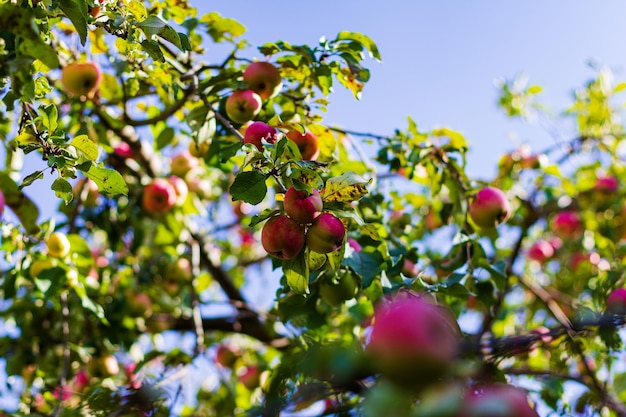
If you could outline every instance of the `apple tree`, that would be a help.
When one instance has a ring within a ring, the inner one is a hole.
[[[341,129],[325,123],[324,113],[331,104],[333,89],[346,88],[358,99],[380,54],[373,40],[361,33],[345,31],[306,46],[279,41],[250,45],[242,23],[214,12],[202,15],[185,0],[7,0],[0,2],[0,134],[5,162],[0,171],[0,317],[1,397],[5,415],[68,416],[264,415],[467,416],[604,415],[626,416],[626,369],[621,351],[626,300],[625,278],[626,230],[624,139],[619,92],[626,87],[604,70],[577,91],[561,122],[576,124],[572,139],[538,150],[519,148],[501,157],[495,178],[473,179],[465,172],[469,141],[451,127],[424,130],[413,121],[385,135]],[[523,118],[541,109],[535,102],[541,88],[512,81],[501,84],[499,105],[509,116]],[[33,188],[46,181],[51,185],[42,196]]]

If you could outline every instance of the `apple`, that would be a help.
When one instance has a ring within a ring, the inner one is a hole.
[[[208,140],[202,141],[197,143],[193,140],[189,142],[188,150],[190,154],[194,157],[199,158],[203,158],[208,152],[212,141]]]
[[[100,69],[97,64],[91,62],[81,63],[75,62],[65,66],[62,70],[61,79],[62,84],[66,92],[74,96],[87,96],[95,90],[97,89],[101,81],[102,75]]]
[[[233,122],[243,124],[251,120],[260,112],[262,105],[261,97],[252,90],[237,90],[230,95],[226,101],[225,105],[225,109],[228,116]]]
[[[243,140],[244,144],[254,144],[261,153],[263,150],[263,146],[262,139],[264,139],[269,143],[275,143],[276,139],[276,133],[277,133],[275,128],[263,122],[257,121],[252,123],[245,129],[244,138]]]
[[[30,267],[29,274],[31,278],[35,278],[39,276],[45,270],[53,268],[57,266],[57,259],[45,258],[43,259],[37,259],[33,261]]]
[[[304,246],[305,242],[305,236],[304,229],[297,222],[285,215],[279,215],[268,220],[262,229],[261,240],[263,248],[272,256],[284,260],[291,259],[298,255]]]
[[[60,232],[54,232],[47,238],[46,243],[49,255],[54,257],[61,258],[69,255],[71,247],[70,242],[65,234]]]
[[[336,306],[340,305],[345,301],[353,298],[357,295],[359,287],[358,281],[354,274],[348,271],[340,276],[337,280],[331,279],[322,279],[319,284],[319,294],[325,302],[332,306]]]
[[[574,239],[580,236],[583,230],[582,222],[578,214],[574,211],[570,210],[566,210],[556,214],[552,219],[551,224],[551,228],[555,234],[564,239]]]
[[[192,271],[192,266],[190,262],[187,258],[182,257],[179,258],[173,263],[168,264],[164,275],[164,279],[168,281],[183,282],[190,282],[193,276]]]
[[[309,249],[317,253],[323,254],[333,252],[338,250],[343,246],[346,230],[344,224],[336,217],[329,213],[321,213],[315,220],[306,233],[306,243]]]
[[[493,228],[500,224],[508,219],[511,213],[510,205],[504,193],[499,189],[492,187],[485,187],[478,192],[469,207],[469,215],[474,224],[481,228]]]
[[[530,259],[538,262],[539,263],[543,263],[545,262],[554,256],[555,250],[554,246],[545,240],[538,240],[532,245],[528,251],[527,256]]]
[[[473,387],[468,390],[462,402],[460,416],[465,417],[538,417],[536,410],[530,405],[527,394],[524,390],[508,384],[502,383],[491,383]]]
[[[607,312],[614,314],[622,315],[626,314],[626,288],[619,288],[612,291],[607,298],[606,303],[606,308]]]
[[[244,70],[243,77],[243,81],[249,85],[251,89],[255,91],[263,100],[276,96],[280,91],[282,87],[282,79],[279,71],[273,64],[266,62],[253,62]]]
[[[408,259],[405,258],[403,263],[403,267],[401,273],[405,276],[411,278],[417,277],[419,273],[419,269],[416,264],[412,261]]]
[[[595,184],[594,188],[598,193],[609,196],[617,193],[619,189],[619,182],[617,178],[613,176],[605,176],[603,177],[598,177]]]
[[[192,156],[190,152],[187,150],[179,154],[175,155],[172,159],[170,163],[170,173],[175,176],[183,178],[189,171],[195,168],[199,165],[199,161],[196,157]]]
[[[404,384],[415,385],[430,383],[444,374],[456,357],[460,340],[460,330],[451,312],[428,301],[423,297],[410,294],[405,297],[396,297],[393,301],[379,303],[375,310],[369,343],[366,346],[365,351],[375,365],[378,372],[393,381]]]
[[[1,217],[4,211],[5,205],[5,200],[3,192],[0,189],[0,215]]]
[[[215,362],[223,367],[229,368],[233,366],[237,360],[241,355],[241,350],[237,349],[230,345],[222,343],[217,348],[215,359]]]
[[[314,189],[309,193],[304,190],[297,190],[293,187],[290,187],[285,194],[283,203],[284,209],[287,215],[296,221],[301,224],[310,224],[320,215],[323,207],[323,203],[318,190]]]
[[[286,134],[287,138],[295,143],[299,150],[301,154],[302,160],[316,160],[319,155],[319,145],[318,138],[312,133],[307,128],[304,134],[297,130],[291,130]]]
[[[261,373],[259,367],[256,365],[249,365],[251,366],[246,366],[239,370],[238,375],[238,379],[244,386],[250,390],[252,390],[259,386],[260,382],[260,377]]]
[[[168,180],[173,187],[175,191],[176,197],[176,206],[182,206],[186,200],[188,195],[189,191],[188,187],[186,183],[181,177],[173,175],[168,178]]]
[[[143,188],[142,206],[148,213],[160,215],[165,214],[171,210],[175,206],[177,199],[176,191],[173,185],[168,180],[160,178],[157,178]]]
[[[134,152],[129,144],[125,142],[120,142],[114,149],[114,153],[118,156],[125,159],[128,158],[133,158],[134,154]]]
[[[352,238],[348,238],[347,241],[348,245],[352,248],[355,253],[357,253],[361,251],[362,250],[362,246],[359,243],[359,242]]]

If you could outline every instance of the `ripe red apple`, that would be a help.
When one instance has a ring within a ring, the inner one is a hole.
[[[244,386],[250,390],[252,390],[259,386],[260,382],[260,377],[261,373],[259,367],[256,365],[252,365],[243,367],[238,374],[238,379]]]
[[[157,178],[144,187],[142,198],[142,206],[148,213],[160,215],[165,214],[171,210],[175,206],[177,198],[175,189],[169,181],[161,178]]]
[[[485,187],[478,192],[469,207],[469,216],[474,223],[481,228],[493,228],[508,219],[511,213],[510,205],[504,193],[499,189],[492,187]]]
[[[172,159],[170,163],[170,174],[183,178],[191,170],[195,168],[199,165],[199,161],[196,157],[192,156],[188,149],[179,154],[175,155]]]
[[[454,317],[449,310],[431,303],[422,297],[410,295],[406,297],[396,297],[392,302],[379,304],[375,310],[370,340],[366,347],[366,352],[381,374],[394,381],[407,384],[418,384],[432,381],[442,376],[456,357],[460,338],[460,331]]]
[[[408,259],[405,258],[403,263],[403,267],[401,273],[405,276],[411,278],[417,277],[419,273],[419,269],[416,264],[412,261]]]
[[[338,250],[343,246],[346,230],[341,220],[329,213],[321,213],[315,220],[306,233],[306,243],[309,249],[315,252],[323,254],[333,252]]]
[[[114,149],[114,153],[120,157],[123,158],[133,158],[134,154],[134,153],[130,145],[125,142],[120,142]]]
[[[188,187],[186,183],[181,177],[177,176],[171,176],[167,179],[173,187],[175,191],[176,195],[176,206],[182,206],[186,200],[188,195],[189,191]]]
[[[218,347],[216,352],[215,361],[218,364],[224,367],[228,367],[229,368],[233,366],[238,358],[241,356],[241,351],[227,344],[222,343]]]
[[[319,145],[318,138],[313,133],[306,129],[304,136],[300,131],[296,130],[290,130],[286,135],[289,139],[295,143],[299,150],[301,154],[302,160],[315,160],[319,155]]]
[[[594,189],[598,192],[602,194],[609,195],[613,195],[618,192],[619,188],[619,182],[616,177],[612,176],[605,176],[603,177],[598,177],[596,181]]]
[[[606,308],[607,312],[614,314],[622,315],[626,314],[626,288],[619,288],[612,291],[607,298],[606,303]]]
[[[46,241],[49,256],[60,258],[67,256],[70,252],[71,246],[70,242],[65,234],[60,232],[55,232],[50,235]]]
[[[460,416],[465,417],[539,417],[536,411],[530,404],[528,398],[527,393],[523,390],[514,386],[502,383],[491,383],[470,388],[463,401]]]
[[[285,194],[283,203],[285,212],[294,220],[301,224],[308,224],[312,223],[314,219],[320,215],[323,207],[323,203],[318,190],[313,189],[310,195],[307,191],[301,190],[296,190],[294,187],[290,187]]]
[[[359,284],[355,275],[350,272],[346,272],[340,276],[337,280],[326,279],[322,279],[319,285],[319,294],[325,302],[332,306],[336,306],[340,305],[345,301],[354,298],[358,292]]]
[[[62,84],[66,92],[74,96],[87,96],[99,87],[102,76],[100,69],[97,64],[91,62],[81,63],[75,62],[65,66],[62,70],[61,79]]]
[[[251,120],[260,112],[262,105],[261,97],[252,90],[237,90],[230,95],[226,101],[225,108],[227,115],[233,122],[242,124]]]
[[[528,258],[540,263],[544,263],[553,257],[555,252],[555,248],[548,242],[544,240],[538,240],[532,245],[527,254]]]
[[[263,150],[263,146],[262,139],[264,139],[269,143],[275,143],[276,139],[276,133],[277,133],[275,128],[263,122],[257,121],[252,123],[246,127],[243,140],[244,144],[254,144],[261,153]]]
[[[304,246],[305,240],[305,236],[304,229],[297,222],[285,215],[279,215],[268,220],[262,229],[261,240],[263,248],[272,256],[284,260],[291,259],[298,255]]]
[[[282,79],[280,73],[276,67],[270,63],[266,62],[252,62],[245,70],[243,74],[243,81],[249,85],[251,89],[255,91],[263,100],[276,96],[280,91],[282,87]]]
[[[551,228],[555,234],[564,239],[574,239],[580,236],[583,230],[582,222],[578,214],[575,211],[567,210],[556,214],[551,221]]]

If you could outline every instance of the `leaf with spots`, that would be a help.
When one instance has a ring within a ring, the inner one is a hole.
[[[367,180],[357,174],[351,173],[347,173],[340,176],[331,178],[327,181],[322,196],[323,202],[350,202],[358,200],[368,193],[367,185],[371,183],[371,179]]]
[[[86,176],[94,181],[98,187],[98,190],[104,194],[114,195],[117,194],[121,194],[128,195],[128,188],[121,174],[117,171],[113,169],[98,167],[94,165],[91,165],[88,171],[84,172]]]

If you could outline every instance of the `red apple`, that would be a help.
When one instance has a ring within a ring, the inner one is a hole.
[[[357,253],[361,251],[362,250],[362,246],[356,240],[352,238],[348,238],[347,241],[348,245],[353,249],[353,251]]]
[[[148,213],[160,215],[165,214],[171,210],[176,204],[177,197],[175,189],[169,181],[161,178],[157,178],[144,187],[142,198],[142,206]]]
[[[329,213],[321,213],[315,220],[306,233],[306,243],[309,249],[315,252],[323,254],[333,252],[338,250],[343,246],[346,230],[341,220]]]
[[[555,252],[555,248],[548,242],[544,240],[537,240],[531,247],[528,251],[527,255],[529,259],[536,261],[540,263],[544,263],[545,262],[553,257]]]
[[[598,177],[596,181],[594,189],[598,192],[602,194],[609,195],[613,195],[618,192],[619,188],[619,182],[616,177],[610,176],[606,176],[604,177]]]
[[[555,234],[564,239],[574,239],[580,236],[583,230],[582,222],[578,214],[575,211],[567,210],[556,214],[551,221],[551,228]]]
[[[226,101],[225,108],[227,115],[233,122],[242,124],[251,120],[260,112],[262,105],[261,97],[252,90],[237,90],[230,95]]]
[[[261,153],[263,150],[263,145],[262,141],[264,138],[266,142],[274,144],[276,140],[276,129],[263,122],[257,121],[252,123],[246,127],[243,140],[244,144],[254,144]]]
[[[323,207],[323,203],[318,190],[314,189],[309,193],[303,190],[297,190],[293,187],[290,187],[285,194],[283,203],[285,212],[293,219],[301,224],[308,224],[312,223],[314,219],[320,215]]]
[[[469,207],[469,216],[474,223],[481,228],[493,228],[508,219],[511,213],[510,205],[504,193],[499,189],[492,187],[485,187],[478,192]]]
[[[305,240],[305,236],[304,229],[297,222],[285,215],[279,215],[268,220],[262,230],[261,239],[263,248],[272,256],[284,260],[291,259],[298,255],[304,246]]]
[[[241,355],[241,351],[229,345],[221,343],[218,347],[216,352],[215,361],[218,364],[224,367],[232,367],[236,361]]]
[[[460,331],[454,317],[449,310],[431,303],[422,297],[410,295],[406,297],[397,297],[392,302],[379,304],[375,310],[370,340],[366,347],[366,352],[381,374],[390,379],[400,383],[415,384],[430,382],[442,376],[456,357],[460,338]]]
[[[276,67],[270,63],[266,62],[253,62],[246,68],[243,74],[243,81],[249,85],[251,89],[255,91],[263,100],[276,96],[280,91],[282,87],[282,79],[280,73]]]
[[[622,315],[626,314],[626,288],[619,288],[612,291],[607,298],[606,303],[606,308],[607,312],[614,314]]]
[[[256,365],[252,365],[243,367],[238,374],[238,379],[244,386],[250,390],[252,390],[259,386],[260,382],[260,377],[261,373],[259,367]]]
[[[412,261],[408,259],[405,258],[403,263],[403,267],[401,273],[405,276],[411,278],[417,277],[419,273],[419,269],[416,264]]]
[[[132,149],[129,144],[125,142],[120,142],[114,149],[114,153],[120,157],[123,158],[131,158],[135,155]]]
[[[183,178],[191,170],[195,168],[199,165],[199,161],[196,157],[192,156],[188,149],[179,154],[175,155],[172,159],[170,163],[170,174]]]
[[[81,63],[75,62],[65,66],[62,70],[61,79],[62,84],[67,93],[76,96],[86,96],[96,90],[100,84],[102,75],[100,69],[95,63],[91,62]]]
[[[189,191],[188,187],[186,183],[181,177],[173,175],[168,178],[168,180],[173,187],[175,191],[176,195],[176,206],[182,206],[186,200],[188,195]]]
[[[502,383],[491,383],[470,388],[463,401],[460,416],[465,417],[539,417],[536,411],[530,404],[528,398],[527,393],[523,390],[514,386]]]
[[[302,160],[315,160],[319,155],[319,147],[318,138],[312,133],[307,128],[304,134],[297,130],[290,130],[286,135],[289,139],[295,143],[299,150],[301,154]]]

